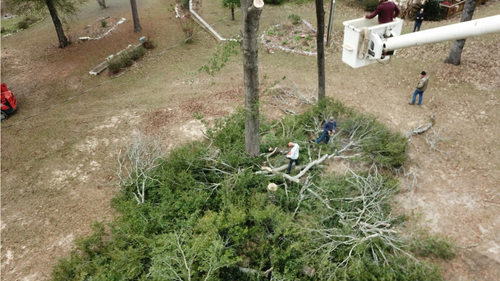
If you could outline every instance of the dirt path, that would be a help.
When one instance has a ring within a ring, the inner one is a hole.
[[[184,142],[201,138],[202,125],[192,115],[197,112],[209,119],[225,116],[243,103],[241,61],[236,57],[215,77],[197,73],[197,69],[208,59],[215,48],[214,40],[202,33],[193,44],[175,46],[184,39],[169,3],[158,3],[152,0],[143,3],[143,34],[133,34],[130,19],[104,40],[74,44],[63,51],[55,47],[53,28],[47,19],[28,32],[2,39],[2,82],[6,82],[18,97],[20,108],[18,113],[2,125],[2,251],[2,280],[49,280],[51,266],[60,258],[68,255],[76,238],[89,234],[92,222],[110,220],[113,214],[109,201],[118,190],[116,175],[116,158],[125,144],[139,131],[162,138],[165,150]],[[432,131],[412,138],[411,160],[405,172],[416,174],[417,184],[411,185],[403,182],[403,191],[397,199],[397,211],[408,215],[411,221],[435,234],[449,237],[462,247],[457,258],[451,262],[442,264],[445,276],[450,280],[500,280],[500,176],[498,172],[500,165],[499,109],[500,105],[500,40],[497,35],[467,40],[461,67],[451,67],[442,63],[450,48],[450,42],[401,51],[389,66],[375,65],[360,69],[352,69],[341,62],[341,54],[335,50],[327,55],[327,95],[365,112],[376,115],[393,129],[405,132],[428,122],[430,114],[436,115],[436,124],[433,128],[440,138],[437,142]],[[285,76],[299,85],[302,91],[314,93],[316,85],[316,58],[279,52],[268,54],[261,50],[260,61],[261,80],[264,88]],[[89,69],[106,57],[152,31],[159,47],[148,55],[148,61],[128,73],[110,80],[107,76],[88,76]],[[129,17],[127,7],[110,1],[110,10],[101,11],[96,4],[86,6],[85,11],[95,13],[92,17],[82,18],[75,34],[89,22],[112,13],[116,18]],[[426,70],[432,78],[422,107],[407,105],[420,70]],[[263,96],[262,111],[279,117],[280,110]],[[479,15],[499,14],[499,3],[495,1],[486,9],[478,10]],[[335,10],[340,14],[352,17],[360,13],[340,4]],[[268,26],[274,26],[278,12],[286,19],[288,14],[270,9]],[[305,5],[296,13],[305,13],[313,6]],[[226,21],[220,25],[233,27],[238,23]],[[436,143],[436,150],[431,149],[427,141]]]

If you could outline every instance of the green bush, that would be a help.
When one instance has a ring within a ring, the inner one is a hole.
[[[410,248],[412,252],[419,256],[426,257],[431,257],[440,258],[446,260],[450,260],[454,258],[456,254],[453,244],[451,241],[437,237],[429,236],[425,236],[422,238],[413,239]]]
[[[117,73],[122,69],[131,66],[134,62],[134,61],[139,59],[146,54],[145,48],[141,46],[137,46],[129,50],[126,50],[121,53],[117,56],[108,61],[108,69],[110,73],[115,74],[113,73]]]
[[[416,13],[420,12],[421,7],[422,9],[423,7],[425,16],[424,21],[439,21],[443,19],[443,16],[440,4],[437,0],[430,0],[425,2],[425,4],[418,4],[413,7],[413,9],[412,18],[415,19]]]
[[[286,280],[442,280],[436,267],[424,261],[416,262],[400,251],[406,247],[393,228],[403,222],[400,217],[392,217],[390,202],[398,190],[398,181],[388,172],[380,174],[372,170],[338,175],[334,172],[324,173],[319,165],[308,171],[308,176],[299,183],[287,180],[281,173],[265,175],[257,173],[265,163],[277,167],[288,163],[283,155],[267,157],[248,157],[245,152],[245,111],[240,108],[232,115],[215,121],[206,133],[211,142],[191,142],[171,150],[149,174],[138,174],[144,185],[144,203],[136,201],[137,186],[130,182],[122,185],[119,193],[112,201],[117,217],[105,227],[101,224],[95,225],[92,236],[77,240],[76,247],[69,258],[61,260],[53,271],[53,280],[265,280],[248,272],[261,272],[273,267],[272,277]],[[350,134],[366,136],[370,140],[381,144],[362,152],[368,156],[365,160],[368,165],[374,162],[382,166],[399,161],[405,150],[391,148],[398,134],[390,131],[373,117],[364,116],[334,100],[325,99],[302,114],[271,121],[260,118],[259,134],[262,138],[262,149],[272,146],[285,146],[290,139],[301,144],[300,161],[305,164],[318,154],[308,142],[312,134],[317,137],[314,128],[320,128],[317,120],[324,120],[331,115],[336,116],[341,131],[336,138],[346,138]],[[432,240],[415,242],[412,249],[420,255],[432,254],[440,258],[450,258],[445,246]],[[276,191],[269,191],[266,186],[271,182],[279,186]],[[307,274],[313,270],[317,273],[313,278]],[[379,154],[384,154],[385,159],[378,159]]]
[[[107,22],[104,20],[102,20],[101,23],[102,27],[106,27],[107,26]]]
[[[286,2],[286,0],[264,0],[264,3],[267,4],[276,5],[280,5]]]
[[[288,16],[288,18],[292,23],[292,24],[296,25],[300,23],[301,23],[301,19],[300,16],[299,16],[295,14],[292,14]]]
[[[34,16],[26,16],[20,21],[16,24],[19,29],[27,29],[29,26],[37,21],[37,18]]]
[[[185,10],[189,10],[189,0],[181,0],[181,4],[182,8],[187,9]]]
[[[361,4],[365,11],[374,12],[377,7],[380,4],[378,0],[362,0],[361,3]]]
[[[146,51],[144,47],[142,46],[138,46],[134,48],[129,52],[129,53],[132,60],[137,60],[144,56],[146,53]]]

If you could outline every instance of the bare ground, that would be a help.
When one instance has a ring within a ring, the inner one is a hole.
[[[102,16],[125,17],[127,21],[103,39],[73,44],[59,50],[49,18],[28,30],[2,40],[2,79],[16,94],[20,108],[18,113],[2,124],[1,280],[49,280],[51,267],[61,258],[68,255],[76,238],[89,234],[92,222],[112,220],[110,200],[118,190],[115,172],[118,153],[138,130],[162,138],[165,151],[180,143],[201,138],[202,124],[192,116],[196,111],[210,120],[228,115],[243,103],[241,60],[236,57],[215,77],[197,73],[197,69],[205,63],[215,48],[214,40],[201,33],[192,45],[178,44],[184,39],[174,15],[172,3],[160,3],[152,0],[141,3],[141,22],[145,31],[134,35],[127,3],[108,1],[110,8],[101,11],[96,3],[88,4],[69,33],[75,35]],[[405,171],[416,175],[416,184],[410,181],[411,177],[401,176],[403,188],[395,203],[396,212],[410,216],[407,236],[420,227],[432,233],[451,238],[460,248],[458,257],[449,263],[442,263],[444,277],[450,280],[500,280],[500,153],[499,122],[500,92],[500,39],[497,34],[467,40],[460,67],[442,64],[452,43],[442,43],[400,51],[388,66],[376,65],[354,70],[342,64],[337,47],[330,49],[326,57],[327,95],[367,113],[375,115],[393,129],[405,132],[428,122],[431,113],[437,117],[433,131],[412,138],[409,163]],[[261,48],[260,71],[263,90],[284,76],[296,83],[304,93],[316,94],[316,58],[278,52],[269,55]],[[88,71],[105,58],[153,32],[158,46],[134,69],[118,77],[88,75]],[[308,4],[299,7],[269,8],[263,14],[262,31],[285,21],[288,15],[295,12],[313,24],[314,7]],[[421,69],[430,73],[431,81],[422,107],[407,105]],[[261,109],[267,115],[277,119],[282,114],[277,103],[270,96],[264,96]],[[337,3],[338,22],[360,16],[364,13]],[[491,1],[487,7],[478,7],[476,17],[499,14],[500,8],[498,1]],[[239,24],[224,20],[214,26],[237,32]],[[205,2],[203,16],[217,18]],[[439,24],[425,22],[423,28],[430,28]],[[403,31],[409,31],[413,23],[408,21]],[[427,142],[435,144],[434,149]]]

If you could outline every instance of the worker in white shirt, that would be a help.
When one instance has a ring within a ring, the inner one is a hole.
[[[294,161],[297,165],[299,165],[299,160],[298,162],[299,154],[299,145],[295,143],[289,142],[288,145],[291,149],[286,156],[286,157],[290,159],[289,166],[288,164],[287,174],[290,174],[291,168]]]

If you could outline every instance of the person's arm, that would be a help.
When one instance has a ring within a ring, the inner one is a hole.
[[[423,78],[421,78],[417,85],[417,89],[420,89],[424,87],[425,83],[425,79]]]
[[[394,2],[395,8],[395,13],[394,18],[397,18],[399,16],[400,12],[400,10],[396,4]]]
[[[365,16],[365,18],[371,19],[378,15],[380,11],[380,7],[382,5],[380,5],[378,6],[377,6],[376,10],[370,14]]]

